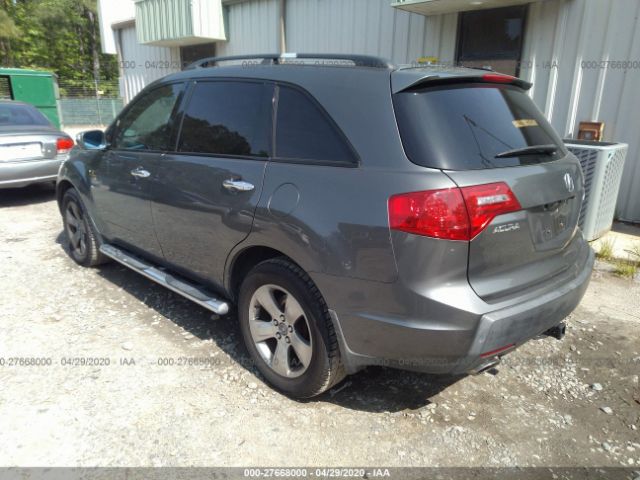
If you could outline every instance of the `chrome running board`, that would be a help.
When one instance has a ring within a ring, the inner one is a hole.
[[[213,296],[199,287],[177,278],[165,271],[148,264],[143,261],[112,245],[106,244],[100,245],[100,252],[125,266],[196,303],[209,310],[219,315],[226,315],[229,311],[229,304]]]

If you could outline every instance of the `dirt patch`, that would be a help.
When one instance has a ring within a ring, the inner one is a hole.
[[[0,192],[0,356],[5,365],[0,366],[0,465],[103,466],[262,466],[323,465],[450,466],[622,466],[640,469],[640,367],[640,285],[597,268],[584,301],[569,318],[565,340],[533,340],[505,359],[498,373],[452,379],[372,367],[350,378],[315,401],[295,402],[273,391],[256,376],[243,349],[234,319],[213,320],[209,312],[113,263],[98,269],[81,269],[65,255],[60,217],[50,187],[36,187],[18,191]]]

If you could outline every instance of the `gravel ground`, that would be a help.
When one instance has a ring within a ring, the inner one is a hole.
[[[114,263],[95,269],[78,268],[64,252],[61,222],[50,187],[31,187],[25,190],[0,192],[0,375],[0,465],[23,466],[315,466],[383,465],[388,466],[624,466],[640,470],[640,392],[640,283],[612,276],[601,264],[596,270],[585,299],[568,320],[568,334],[562,342],[551,339],[533,340],[505,359],[498,373],[462,378],[435,377],[380,368],[366,369],[314,401],[295,402],[273,391],[252,371],[233,317],[216,320],[208,312]],[[98,365],[63,365],[64,358],[96,357]],[[23,365],[36,357],[44,366]],[[184,358],[196,359],[195,365],[184,362]]]

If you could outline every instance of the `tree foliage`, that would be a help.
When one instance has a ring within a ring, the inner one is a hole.
[[[96,0],[0,0],[0,64],[7,67],[47,69],[57,74],[62,90],[67,89],[80,93],[95,94],[97,84],[99,90],[104,90],[104,83],[114,83],[118,76],[117,62],[113,56],[101,54]]]

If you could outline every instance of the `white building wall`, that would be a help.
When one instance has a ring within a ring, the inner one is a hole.
[[[383,56],[397,63],[408,63],[424,56],[435,56],[441,61],[452,62],[454,55],[457,14],[427,17],[390,8],[390,0],[286,0],[286,40],[287,52],[357,53]],[[227,5],[229,42],[217,42],[218,55],[232,55],[256,53],[272,53],[278,51],[278,0],[253,0]]]
[[[131,25],[117,31],[116,42],[120,51],[121,66],[120,86],[121,94],[127,104],[137,93],[150,83],[167,75],[181,70],[179,48],[171,48],[142,45],[138,43],[136,33],[135,26]]]
[[[135,5],[133,0],[98,0],[97,6],[98,10],[99,24],[101,39],[102,52],[109,54],[116,54],[117,52],[114,30],[112,28],[113,24],[133,19],[135,15]]]
[[[533,82],[532,97],[559,133],[565,137],[576,136],[580,121],[605,121],[604,140],[628,143],[629,147],[617,208],[619,219],[640,222],[640,102],[637,97],[640,86],[640,2],[636,0],[554,0],[531,4],[525,40],[521,77]],[[629,69],[615,68],[613,64],[608,68],[597,68],[584,62],[601,60],[618,61],[636,61]]]
[[[287,50],[293,52],[344,53],[356,53],[382,56],[397,64],[415,62],[419,57],[431,56],[436,57],[442,62],[452,62],[454,57],[457,14],[452,14],[427,17],[391,8],[389,0],[288,0],[286,4],[286,34]]]
[[[278,52],[278,33],[277,29],[278,9],[278,0],[254,0],[231,4],[227,8],[228,17],[227,22],[228,29],[227,34],[228,42],[216,42],[216,54],[222,56],[262,53],[269,53]]]

